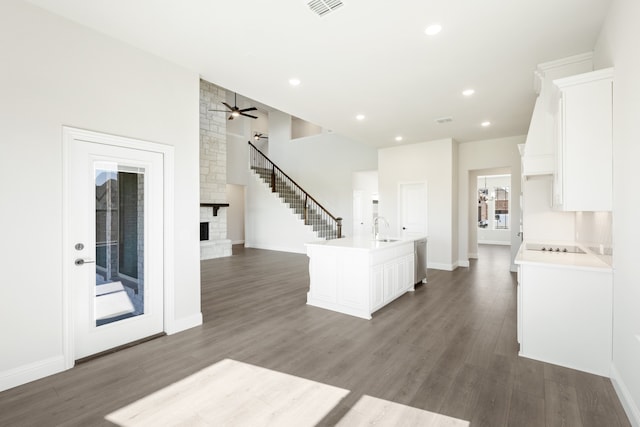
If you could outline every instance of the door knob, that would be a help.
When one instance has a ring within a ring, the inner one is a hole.
[[[88,258],[89,259],[77,258],[74,262],[75,265],[77,266],[81,266],[87,263],[95,263],[95,260]]]

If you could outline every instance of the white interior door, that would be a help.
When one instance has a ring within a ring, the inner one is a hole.
[[[363,190],[353,190],[353,236],[362,236],[366,234],[365,230],[364,203]]]
[[[416,183],[401,183],[399,190],[400,203],[399,204],[400,210],[399,214],[400,224],[400,232],[402,237],[407,238],[427,236],[427,188],[426,183],[422,182]]]
[[[98,353],[163,331],[163,258],[164,254],[163,223],[163,153],[111,145],[73,138],[67,141],[67,165],[66,204],[68,220],[65,254],[67,276],[73,327],[73,343],[75,360]]]

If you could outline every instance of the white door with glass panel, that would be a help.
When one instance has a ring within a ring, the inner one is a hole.
[[[427,235],[427,186],[425,182],[420,182],[416,183],[403,183],[399,184],[400,210],[399,216],[400,220],[401,236],[407,238],[423,237]]]
[[[67,272],[73,327],[73,344],[75,360],[153,335],[163,331],[163,153],[87,141],[79,138],[67,138],[67,226],[66,247]]]

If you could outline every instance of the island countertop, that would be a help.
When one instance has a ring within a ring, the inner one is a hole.
[[[360,237],[353,237],[306,243],[306,247],[313,246],[317,246],[339,248],[370,251],[375,250],[389,248],[422,239],[426,239],[426,236],[411,238],[392,238],[376,240],[369,236],[362,236]]]
[[[560,245],[564,245],[577,246],[585,252],[579,254],[569,253],[561,253],[537,251],[527,249],[527,244],[538,242],[524,241],[521,245],[515,259],[515,264],[526,264],[553,267],[600,271],[612,271],[612,267],[609,262],[605,261],[606,257],[598,256],[589,248],[574,242],[561,242]]]

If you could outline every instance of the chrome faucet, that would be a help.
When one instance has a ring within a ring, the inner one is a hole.
[[[373,229],[373,236],[374,240],[378,240],[380,238],[379,225],[379,220],[382,220],[386,226],[387,230],[390,228],[388,221],[383,217],[382,216],[378,216],[374,218]]]

